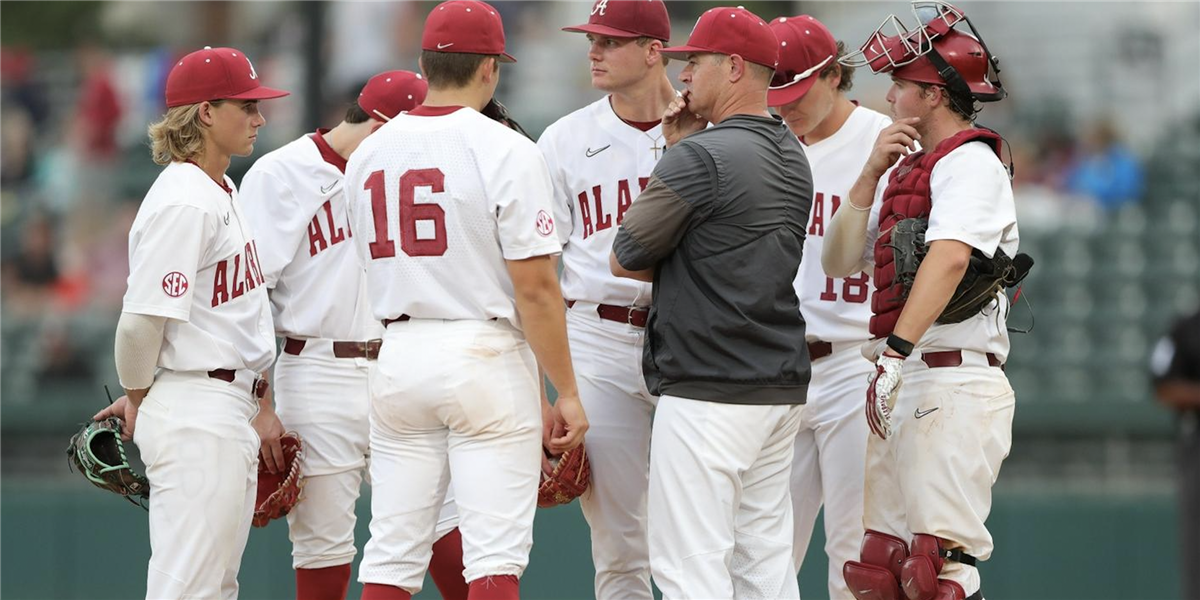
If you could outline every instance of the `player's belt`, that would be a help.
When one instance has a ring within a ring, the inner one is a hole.
[[[927,352],[923,352],[921,356],[922,360],[931,368],[956,367],[961,366],[963,361],[962,351],[958,350],[949,350],[951,351]],[[986,356],[989,366],[1004,369],[1004,365],[995,354],[988,352]]]
[[[830,355],[833,353],[833,347],[832,343],[823,341],[813,341],[807,343],[810,361],[814,361]]]
[[[646,326],[650,309],[643,307],[626,307],[603,304],[597,304],[597,313],[601,319],[628,324],[637,327],[643,328]],[[575,300],[569,300],[566,307],[570,308],[574,306]]]
[[[411,317],[407,315],[400,315],[399,317],[390,319],[384,319],[381,321],[384,328],[387,328],[391,323],[410,321]]]
[[[374,360],[378,358],[382,343],[381,338],[364,341],[335,341],[331,342],[333,354],[336,358],[364,358],[370,360]],[[310,340],[291,338],[285,338],[283,351],[290,355],[300,355]]]
[[[236,371],[231,369],[216,369],[207,372],[207,375],[211,378],[220,380],[229,383],[233,383],[236,378]],[[268,388],[268,384],[267,380],[257,376],[252,386],[255,397],[260,398],[264,397]]]

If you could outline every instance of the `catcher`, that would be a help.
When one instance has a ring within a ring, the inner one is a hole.
[[[962,10],[940,2],[913,2],[918,28],[906,32],[893,15],[844,63],[890,74],[893,84],[887,95],[896,122],[881,132],[867,162],[827,232],[822,264],[828,276],[843,277],[874,265],[871,329],[874,340],[863,347],[877,368],[866,395],[866,414],[871,431],[866,454],[865,533],[859,561],[846,562],[843,573],[857,599],[972,600],[983,598],[977,562],[990,557],[994,543],[985,523],[992,502],[992,487],[1010,447],[1015,396],[1002,369],[1009,352],[1006,319],[1009,303],[1001,288],[1018,282],[1032,262],[1017,254],[1018,230],[1009,172],[1000,158],[1000,135],[974,124],[980,102],[1000,101],[1006,95],[998,76],[998,63]],[[966,23],[974,36],[954,27]]]

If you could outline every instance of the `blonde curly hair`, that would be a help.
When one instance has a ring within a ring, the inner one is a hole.
[[[174,162],[181,162],[195,157],[203,151],[205,142],[203,134],[204,125],[199,118],[201,103],[170,108],[162,118],[148,127],[152,157],[156,164],[164,166]],[[210,105],[219,106],[223,100],[209,101]]]

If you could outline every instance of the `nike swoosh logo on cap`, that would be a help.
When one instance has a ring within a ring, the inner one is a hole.
[[[438,43],[436,48],[440,50],[449,47],[453,45],[453,43],[449,43],[445,44]]]
[[[585,151],[586,156],[590,158],[598,154],[612,146],[610,144],[603,147],[593,151],[590,147]]]

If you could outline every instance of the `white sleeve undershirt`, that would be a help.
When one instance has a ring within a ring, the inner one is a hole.
[[[126,312],[122,312],[118,322],[115,341],[115,360],[117,373],[122,387],[129,390],[149,388],[153,382],[159,355],[163,342],[166,317],[148,315]]]

